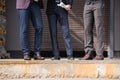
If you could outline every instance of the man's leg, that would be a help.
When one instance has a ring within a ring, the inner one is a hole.
[[[36,3],[32,3],[30,6],[31,16],[32,22],[35,29],[35,35],[34,46],[34,50],[35,56],[34,54],[34,59],[39,60],[44,60],[44,57],[41,56],[41,52],[42,42],[43,28],[42,14],[41,13],[40,6]]]
[[[35,34],[34,47],[34,52],[36,53],[40,53],[41,52],[42,42],[43,28],[43,24],[41,11],[39,5],[35,4],[37,3],[32,3],[30,9],[31,13],[31,17],[34,29],[35,29]]]
[[[57,37],[57,16],[54,14],[48,14],[48,19],[50,32],[51,40],[53,52],[55,58],[59,58],[60,57],[59,52],[58,42]]]
[[[87,4],[85,8],[84,6],[84,15],[83,13],[84,21],[84,41],[85,53],[87,54],[91,54],[93,50],[93,30],[94,18],[91,8],[90,10],[88,5]]]
[[[104,39],[103,32],[104,32],[103,29],[103,9],[101,6],[100,8],[96,8],[94,12],[95,17],[95,21],[96,31],[97,36],[96,40],[97,38],[96,45],[96,50],[97,56],[98,56],[102,57],[100,58],[103,59],[103,55],[104,45],[104,41],[103,37]]]
[[[58,11],[59,17],[59,19],[62,29],[63,36],[66,48],[68,58],[72,58],[73,56],[73,50],[72,45],[71,38],[69,30],[68,16],[68,14],[65,10],[61,9],[59,13]]]
[[[84,42],[85,52],[85,56],[80,60],[88,60],[93,59],[93,54],[92,56],[93,50],[93,30],[94,18],[91,7],[91,3],[90,5],[85,5],[84,10],[83,19],[84,17]]]
[[[30,56],[29,46],[28,41],[28,28],[29,14],[29,10],[27,9],[23,10],[18,10],[19,17],[20,31],[20,42],[21,46],[24,56],[24,60],[30,60],[31,59]]]
[[[29,14],[29,10],[25,9],[26,10],[18,10],[19,18],[20,32],[20,42],[22,50],[24,54],[29,54],[29,50],[28,37],[28,28]]]

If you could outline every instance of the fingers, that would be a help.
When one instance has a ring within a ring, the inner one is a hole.
[[[71,5],[66,5],[65,8],[68,12],[69,11],[71,10]]]

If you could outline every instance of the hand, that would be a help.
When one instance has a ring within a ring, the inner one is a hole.
[[[71,10],[71,5],[66,5],[65,8],[68,12],[69,11]]]

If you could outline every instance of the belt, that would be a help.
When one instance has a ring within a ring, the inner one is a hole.
[[[98,2],[103,0],[87,0],[84,2],[88,5],[92,3]]]
[[[98,0],[85,0],[88,1],[100,1]]]

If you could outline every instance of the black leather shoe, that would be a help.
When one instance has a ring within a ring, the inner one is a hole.
[[[39,54],[35,54],[34,56],[34,60],[44,60],[46,59]]]
[[[51,60],[60,60],[60,57],[52,57]]]
[[[72,56],[68,56],[67,59],[70,60],[74,60],[74,57]]]
[[[31,58],[29,54],[24,54],[24,60],[31,60]]]

